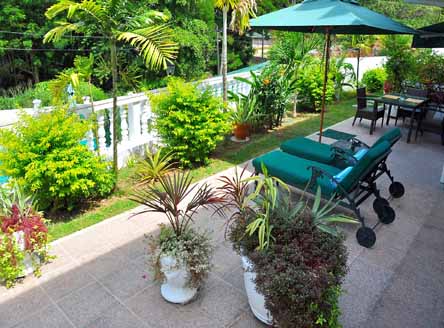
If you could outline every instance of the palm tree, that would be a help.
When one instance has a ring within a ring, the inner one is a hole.
[[[241,34],[249,27],[249,18],[255,16],[256,8],[256,0],[215,0],[215,7],[221,10],[223,15],[223,34],[221,62],[222,62],[223,90],[223,100],[226,104],[228,95],[227,82],[227,40],[228,18],[228,12],[231,11],[232,18],[230,24],[230,29],[237,31]]]
[[[61,39],[66,33],[80,33],[98,38],[108,43],[110,51],[110,63],[112,75],[113,119],[112,135],[113,139],[113,167],[116,177],[118,168],[117,135],[117,119],[118,114],[117,99],[118,68],[117,63],[117,42],[124,42],[135,48],[144,60],[147,67],[154,70],[166,69],[168,63],[175,59],[178,49],[177,43],[173,42],[173,33],[167,22],[169,18],[160,12],[136,8],[132,1],[124,0],[57,0],[59,1],[47,9],[46,14],[47,19],[53,19],[61,13],[66,12],[66,20],[56,22],[56,27],[47,32],[44,38],[44,42],[55,42]]]

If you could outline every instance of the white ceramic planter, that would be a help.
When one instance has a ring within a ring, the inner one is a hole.
[[[20,275],[19,277],[24,277],[33,273],[34,272],[34,268],[33,263],[39,264],[40,260],[38,256],[29,254],[30,253],[25,253],[25,256],[23,262],[24,266],[24,270],[23,271]],[[20,231],[13,233],[13,237],[14,237],[17,243],[18,249],[22,252],[26,251],[25,250],[25,239],[24,232]]]
[[[187,286],[188,281],[189,283],[190,274],[184,265],[178,266],[177,263],[178,263],[176,258],[169,256],[164,256],[160,258],[161,270],[165,277],[165,282],[161,286],[161,295],[168,301],[172,303],[184,304],[187,303],[193,299],[197,292],[197,288],[191,288]]]
[[[256,289],[256,286],[254,281],[256,277],[256,273],[252,271],[252,264],[250,260],[246,257],[242,255],[242,261],[244,272],[244,282],[247,295],[250,307],[252,311],[256,318],[268,325],[271,325],[272,321],[272,317],[268,310],[265,307],[265,300],[263,295],[258,293]]]

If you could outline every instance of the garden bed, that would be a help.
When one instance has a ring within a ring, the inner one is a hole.
[[[285,140],[298,136],[304,136],[316,132],[319,127],[319,114],[311,113],[301,113],[295,118],[287,118],[282,127],[264,134],[253,135],[250,142],[245,144],[233,143],[227,140],[220,145],[211,157],[208,165],[193,169],[191,173],[194,181],[198,181],[202,179],[244,162],[278,147]],[[128,199],[134,182],[133,177],[134,171],[130,168],[123,168],[119,174],[118,188],[112,196],[107,199],[91,204],[87,209],[75,215],[68,216],[60,215],[52,219],[53,223],[49,226],[49,232],[52,240],[58,239],[136,207],[136,203]],[[354,99],[349,99],[330,105],[325,115],[325,127],[337,123],[351,117],[354,113],[353,109]]]

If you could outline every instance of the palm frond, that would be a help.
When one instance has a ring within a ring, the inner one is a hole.
[[[48,8],[45,14],[47,18],[52,19],[56,16],[62,12],[66,11],[67,12],[66,16],[68,20],[73,18],[76,13],[80,12],[84,13],[93,18],[98,22],[106,20],[109,18],[106,11],[99,2],[92,0],[84,0],[80,2],[77,2],[69,0],[58,0],[60,1]]]
[[[249,21],[251,17],[255,17],[256,15],[257,5],[255,0],[238,0],[235,6],[231,7],[232,11],[232,18],[230,23],[230,27],[232,30],[239,31],[240,34],[243,34],[244,31],[250,27]]]
[[[81,23],[72,23],[64,21],[60,21],[55,23],[58,25],[46,33],[44,37],[43,42],[44,43],[54,42],[59,40],[66,34],[70,32],[75,32],[79,31],[81,27]]]
[[[128,31],[139,29],[155,24],[167,23],[170,18],[167,14],[157,11],[153,10],[149,10],[132,18],[128,23],[126,29]]]
[[[119,32],[117,40],[127,42],[138,50],[143,58],[147,67],[154,69],[166,69],[167,63],[175,59],[178,51],[178,44],[172,41],[173,37],[173,32],[168,24],[160,24],[141,29],[139,29],[129,32]]]

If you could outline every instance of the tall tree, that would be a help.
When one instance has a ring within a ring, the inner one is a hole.
[[[227,41],[228,19],[228,14],[231,10],[231,17],[230,28],[235,31],[238,31],[241,35],[249,26],[249,21],[250,17],[254,17],[257,9],[256,2],[255,0],[215,0],[215,6],[222,11],[223,17],[223,29],[222,52],[221,59],[223,82],[223,100],[225,104],[227,101],[228,90],[227,81]]]
[[[66,20],[56,22],[57,26],[47,32],[44,38],[44,42],[52,42],[57,41],[67,33],[80,33],[102,37],[108,41],[110,52],[110,62],[112,73],[113,117],[112,135],[113,141],[113,168],[116,175],[118,171],[117,126],[117,119],[118,115],[117,100],[118,66],[117,44],[121,42],[133,46],[143,58],[147,67],[157,70],[167,68],[167,63],[175,59],[178,49],[177,44],[173,40],[173,32],[167,23],[168,17],[160,12],[147,10],[135,6],[134,2],[127,0],[83,0],[79,1],[65,0],[60,0],[45,12],[48,19],[53,19],[60,14],[66,12]]]

